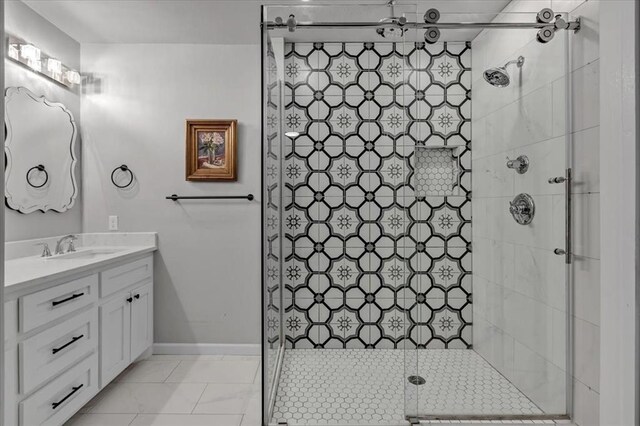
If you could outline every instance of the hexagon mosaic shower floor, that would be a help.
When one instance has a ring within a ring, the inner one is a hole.
[[[473,350],[436,349],[418,350],[418,360],[414,352],[406,353],[402,350],[322,349],[291,349],[286,351],[271,424],[286,422],[290,425],[349,425],[404,424],[405,385],[408,393],[407,401],[416,401],[417,413],[469,415],[543,414],[541,410],[504,377]],[[407,382],[405,375],[415,374],[415,363],[419,366],[419,374],[426,379],[426,384],[418,387]]]

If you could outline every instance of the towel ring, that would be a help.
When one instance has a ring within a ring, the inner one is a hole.
[[[26,174],[26,178],[27,182],[31,187],[36,188],[41,188],[47,184],[49,179],[49,175],[44,166],[40,164],[29,169]],[[34,185],[30,180],[30,175],[33,170],[37,170],[44,173],[45,175],[45,179],[43,183],[39,185]]]
[[[118,188],[123,189],[128,187],[133,183],[134,177],[133,173],[128,167],[128,166],[124,164],[118,167],[117,167],[112,171],[111,176],[111,180],[114,186]],[[118,185],[115,180],[115,173],[119,170],[120,170],[124,172],[128,172],[130,174],[130,178],[129,180],[126,184],[122,185]]]

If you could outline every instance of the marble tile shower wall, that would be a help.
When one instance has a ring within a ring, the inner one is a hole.
[[[287,348],[468,348],[472,345],[471,232],[471,91],[471,56],[469,43],[380,43],[294,43],[285,45],[284,131],[300,133],[285,140],[284,181],[284,326]],[[430,172],[416,169],[431,167]]]

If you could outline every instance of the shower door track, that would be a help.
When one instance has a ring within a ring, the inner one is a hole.
[[[540,415],[532,414],[526,414],[522,415],[431,415],[411,416],[407,416],[406,419],[410,424],[418,424],[422,421],[428,421],[439,420],[448,421],[452,420],[461,421],[497,421],[495,422],[510,421],[537,420],[563,420],[561,421],[571,420],[569,416],[565,414],[561,415],[544,414]]]
[[[314,28],[325,28],[329,29],[348,28],[394,28],[417,29],[433,29],[431,28],[446,29],[477,28],[510,29],[541,29],[555,25],[552,23],[528,22],[462,22],[454,23],[446,22],[438,23],[406,22],[405,24],[378,22],[324,22],[302,21],[295,24],[295,29]],[[284,29],[289,27],[286,23],[279,23],[272,21],[266,21],[266,25],[268,29]],[[580,27],[580,18],[568,22],[567,30],[579,31]]]

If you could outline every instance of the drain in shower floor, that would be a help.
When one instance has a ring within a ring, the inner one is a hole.
[[[426,381],[423,377],[415,375],[408,377],[408,381],[412,384],[417,385],[422,385],[426,383]]]

